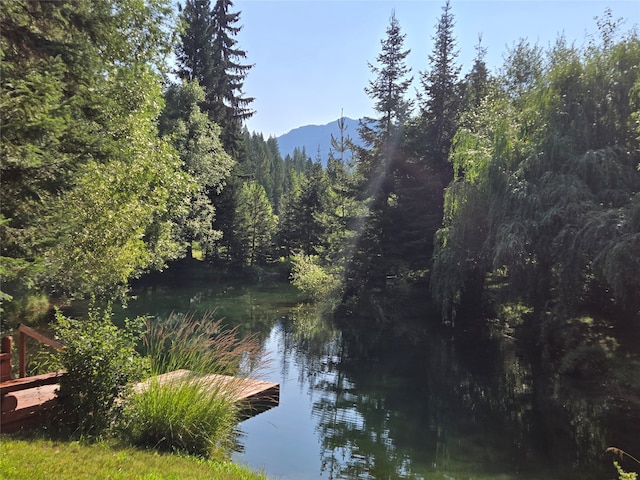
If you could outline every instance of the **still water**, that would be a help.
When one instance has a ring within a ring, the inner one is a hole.
[[[635,431],[608,398],[585,398],[552,381],[537,381],[532,367],[513,342],[474,335],[465,340],[427,331],[428,318],[410,318],[390,331],[383,330],[373,321],[365,328],[340,330],[309,307],[299,307],[296,290],[285,284],[249,286],[227,282],[196,282],[173,283],[138,289],[126,312],[129,316],[148,314],[163,318],[172,312],[198,314],[215,311],[213,317],[238,328],[241,334],[257,333],[270,363],[261,378],[280,383],[280,405],[239,424],[238,447],[232,458],[275,479],[470,479],[615,478],[611,459],[603,453],[609,445],[632,447]]]

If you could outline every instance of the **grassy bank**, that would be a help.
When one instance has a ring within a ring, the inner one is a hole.
[[[267,476],[253,472],[246,468],[225,460],[205,460],[195,457],[171,454],[162,454],[155,451],[132,448],[106,442],[89,444],[84,444],[77,442],[61,442],[43,439],[25,439],[2,435],[0,439],[0,480],[46,480],[54,478],[62,478],[78,480],[98,480],[102,479],[119,480],[168,480],[209,479],[213,478],[223,480],[266,480]]]

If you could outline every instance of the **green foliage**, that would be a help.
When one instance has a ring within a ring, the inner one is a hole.
[[[240,12],[231,12],[234,3],[230,0],[217,0],[212,6],[210,0],[187,0],[181,17],[185,28],[180,35],[180,41],[177,47],[178,73],[181,78],[198,82],[204,89],[206,95],[203,106],[210,119],[221,127],[222,131],[221,139],[225,150],[237,159],[240,155],[242,148],[242,134],[240,129],[242,121],[252,116],[254,112],[250,108],[253,98],[244,96],[243,88],[244,80],[252,66],[241,63],[246,56],[246,52],[239,48],[235,38],[241,28],[235,24],[240,20]]]
[[[375,77],[364,90],[374,102],[374,110],[380,114],[380,118],[376,120],[367,119],[362,126],[360,133],[363,139],[370,145],[385,149],[385,143],[391,139],[395,131],[407,120],[413,103],[404,98],[407,91],[412,81],[412,77],[406,78],[411,70],[406,64],[405,60],[411,50],[403,50],[405,36],[401,32],[400,25],[393,11],[386,32],[386,38],[381,41],[381,52],[377,57],[377,66],[370,64],[369,68]],[[368,125],[372,123],[372,128]]]
[[[279,226],[279,240],[287,253],[296,250],[301,250],[308,255],[316,253],[321,250],[326,240],[327,223],[328,187],[328,178],[319,163],[308,163],[302,175],[298,176],[295,187],[287,197],[283,207],[282,220]]]
[[[69,1],[49,2],[16,0],[2,3],[3,26],[0,36],[3,59],[0,85],[2,204],[2,266],[11,276],[6,295],[42,290],[70,295],[108,294],[142,272],[163,266],[166,260],[180,256],[183,247],[175,239],[171,213],[186,207],[181,203],[192,187],[189,178],[181,173],[179,159],[168,143],[157,137],[156,119],[162,108],[161,87],[164,58],[170,51],[172,12],[168,1],[132,2],[127,0]]]
[[[283,196],[287,195],[291,188],[291,183],[286,179],[292,168],[291,162],[285,162],[280,154],[276,139],[270,136],[266,141],[261,133],[250,133],[245,128],[244,137],[242,167],[243,172],[251,175],[253,180],[263,186],[276,214],[281,214]]]
[[[126,438],[136,445],[172,451],[182,451],[201,456],[210,456],[231,446],[239,407],[233,400],[234,391],[239,387],[239,379],[258,365],[259,345],[252,337],[241,340],[236,339],[236,330],[225,329],[219,321],[212,321],[207,315],[197,321],[193,317],[173,316],[166,320],[149,321],[143,344],[154,376],[181,369],[188,369],[184,376],[176,377],[167,382],[161,382],[155,376],[147,380],[145,389],[139,389],[127,398],[120,428]],[[212,373],[236,375],[236,380],[226,381],[218,377],[206,377]]]
[[[421,120],[424,124],[426,129],[426,140],[424,144],[429,153],[430,159],[435,171],[442,176],[445,185],[449,183],[452,177],[452,172],[448,160],[452,140],[458,125],[460,110],[461,87],[459,79],[460,68],[455,61],[458,55],[456,48],[456,41],[453,30],[454,24],[454,18],[449,0],[447,0],[442,8],[443,12],[438,21],[434,38],[433,52],[429,56],[430,68],[421,74],[421,83],[424,93],[424,99],[421,106]]]
[[[63,425],[83,435],[97,436],[103,434],[112,424],[121,408],[117,400],[123,398],[133,381],[138,380],[144,375],[145,363],[135,349],[140,338],[145,319],[139,318],[125,321],[124,328],[119,328],[112,323],[110,309],[102,311],[92,308],[86,320],[79,320],[66,317],[57,311],[54,331],[57,339],[64,345],[64,349],[54,355],[55,362],[68,373],[61,381],[59,395],[62,406],[62,410],[59,419]]]
[[[381,42],[381,51],[376,58],[376,65],[369,64],[371,72],[375,77],[365,90],[374,103],[377,118],[364,118],[360,124],[359,133],[367,148],[357,148],[355,152],[356,166],[354,178],[357,183],[355,197],[366,203],[367,211],[352,219],[357,241],[347,243],[350,268],[350,286],[356,289],[366,285],[375,288],[381,288],[385,285],[387,276],[394,268],[394,262],[401,263],[392,248],[402,243],[396,241],[395,235],[398,231],[394,222],[398,211],[398,191],[394,175],[397,164],[403,161],[404,152],[402,146],[403,134],[414,103],[405,96],[412,82],[411,70],[405,63],[410,50],[404,48],[404,38],[398,21],[392,12],[386,32],[386,36]],[[408,171],[400,174],[404,178],[412,176]]]
[[[605,450],[611,453],[618,457],[621,460],[625,459],[625,457],[632,461],[637,465],[640,465],[640,460],[623,450],[616,447],[609,447]],[[613,462],[619,476],[619,480],[637,480],[637,473],[633,472],[626,472],[620,465],[618,461]]]
[[[219,191],[223,188],[234,164],[234,160],[225,152],[219,138],[220,134],[220,127],[211,121],[199,105],[205,100],[205,92],[197,83],[184,81],[182,84],[170,84],[165,92],[165,108],[159,119],[159,131],[161,135],[167,135],[171,140],[179,154],[185,170],[197,179],[199,185]]]
[[[509,298],[533,306],[534,312],[529,321],[542,324],[547,311],[552,308],[556,315],[566,318],[566,312],[584,305],[615,303],[621,312],[633,312],[640,301],[637,274],[638,225],[635,221],[640,180],[636,167],[640,159],[633,113],[637,107],[633,88],[639,78],[640,44],[636,33],[632,32],[617,43],[593,44],[581,50],[567,45],[561,38],[544,56],[541,50],[521,41],[508,56],[501,87],[491,86],[486,97],[466,114],[455,138],[452,156],[454,167],[460,178],[447,189],[444,226],[438,234],[431,289],[447,316],[475,290],[468,285],[469,277],[482,277],[496,270],[507,272]]]
[[[150,269],[159,269],[165,266],[165,261],[176,258],[183,253],[183,245],[176,241],[173,217],[187,208],[183,197],[190,187],[189,179],[179,169],[179,161],[166,144],[161,144],[155,149],[149,149],[149,137],[142,136],[130,139],[127,148],[122,150],[125,158],[112,160],[107,166],[92,161],[78,172],[74,187],[50,205],[50,214],[45,217],[46,230],[57,240],[43,252],[43,261],[47,268],[45,277],[50,285],[57,286],[64,276],[64,283],[58,287],[66,293],[84,296],[94,293],[103,294]],[[145,121],[138,119],[136,129]]]
[[[257,346],[252,336],[242,340],[238,339],[236,330],[225,328],[220,320],[213,320],[210,315],[205,315],[200,319],[187,315],[171,314],[168,319],[148,320],[147,330],[143,338],[145,354],[149,361],[152,374],[157,375],[180,369],[187,369],[199,374],[214,373],[232,375],[246,375],[249,364],[243,362],[254,360],[257,353]]]
[[[238,195],[235,218],[234,235],[239,240],[241,247],[240,259],[243,264],[253,265],[264,262],[268,255],[272,251],[273,239],[277,224],[277,218],[274,214],[270,203],[263,187],[255,182],[250,182],[243,185]]]
[[[314,301],[327,300],[336,293],[339,287],[339,278],[325,267],[320,266],[318,256],[308,255],[300,252],[293,255],[291,258],[293,265],[291,276],[291,283],[303,292],[308,299]]]
[[[605,350],[601,344],[583,344],[570,351],[561,359],[558,371],[562,374],[569,375],[584,379],[594,378],[602,374],[607,370],[610,353]]]
[[[143,392],[132,395],[127,401],[122,424],[124,437],[134,445],[158,449],[165,451],[182,451],[190,454],[207,457],[231,446],[232,434],[237,421],[237,406],[229,397],[229,391],[221,385],[214,382],[201,382],[192,375],[187,378],[160,384],[157,379],[151,379]]]
[[[34,293],[22,296],[18,299],[10,304],[3,316],[3,322],[6,322],[13,326],[17,326],[20,322],[27,325],[35,325],[46,319],[52,308],[50,301],[47,295]]]
[[[178,227],[177,235],[188,247],[195,241],[199,242],[205,253],[213,251],[214,245],[221,235],[220,230],[214,230],[215,208],[211,199],[221,192],[227,181],[235,164],[234,160],[224,151],[220,138],[221,129],[201,109],[200,104],[205,100],[205,92],[197,83],[184,81],[180,84],[171,84],[165,91],[166,106],[159,119],[159,134],[170,140],[177,151],[182,162],[182,168],[194,182],[188,203],[188,209],[174,211],[174,221]]]
[[[502,324],[507,328],[514,328],[528,321],[529,317],[532,313],[532,309],[526,305],[513,303],[504,303],[499,306],[498,317]]]
[[[619,480],[637,480],[638,477],[636,472],[628,472],[624,471],[617,461],[614,461],[614,465],[619,476],[618,477]]]

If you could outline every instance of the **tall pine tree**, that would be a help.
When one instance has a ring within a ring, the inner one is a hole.
[[[410,69],[406,64],[406,58],[411,51],[404,49],[404,36],[401,32],[400,26],[393,11],[386,32],[387,36],[381,43],[381,52],[377,57],[378,66],[370,64],[370,68],[375,77],[365,90],[374,102],[374,108],[379,115],[377,119],[367,118],[362,122],[359,132],[368,148],[358,148],[358,173],[362,179],[362,196],[368,199],[369,211],[354,257],[354,279],[356,284],[360,283],[380,286],[384,284],[390,265],[393,261],[387,254],[392,239],[391,228],[395,194],[393,174],[394,165],[402,155],[401,140],[405,124],[410,114],[412,103],[404,98],[412,80]]]
[[[217,0],[212,9],[210,0],[187,0],[182,15],[185,28],[177,48],[178,74],[181,78],[198,81],[205,90],[206,96],[204,107],[212,121],[220,125],[222,129],[222,139],[225,150],[237,159],[242,151],[242,122],[254,114],[250,106],[254,98],[245,97],[243,91],[244,80],[252,66],[241,62],[247,57],[246,52],[238,47],[235,37],[241,29],[237,24],[241,12],[229,12],[233,5],[232,0]]]
[[[202,105],[211,120],[221,127],[221,140],[225,150],[237,161],[241,161],[244,156],[243,145],[242,122],[253,114],[250,105],[253,99],[245,97],[242,90],[245,77],[252,66],[243,64],[242,60],[246,58],[246,52],[238,47],[235,37],[242,27],[236,26],[240,16],[239,12],[229,12],[233,5],[232,0],[217,0],[212,9],[210,0],[187,0],[182,15],[185,26],[177,52],[179,76],[192,80],[197,80],[205,91],[205,100]],[[217,212],[215,228],[223,233],[221,244],[224,250],[232,256],[240,244],[234,237],[234,230],[237,194],[241,187],[242,168],[238,164],[224,191],[210,191],[209,193]]]
[[[453,171],[448,160],[452,140],[457,128],[459,114],[461,90],[459,78],[460,68],[456,63],[458,52],[456,48],[456,42],[453,31],[454,23],[454,18],[449,0],[443,6],[443,12],[437,24],[433,50],[429,57],[430,69],[421,73],[421,82],[423,90],[423,96],[421,108],[421,114],[426,133],[426,147],[433,165],[442,178],[444,185],[448,184],[453,176]]]

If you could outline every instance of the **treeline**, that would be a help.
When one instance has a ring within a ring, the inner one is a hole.
[[[398,20],[392,15],[367,90],[378,116],[364,119],[358,132],[342,132],[341,138],[335,138],[327,169],[305,170],[301,191],[291,190],[294,201],[280,203],[280,236],[275,245],[293,261],[293,281],[312,298],[336,301],[388,317],[381,306],[390,298],[402,298],[401,287],[414,285],[429,292],[445,323],[465,327],[488,315],[541,344],[549,355],[578,348],[606,351],[597,345],[611,326],[638,327],[640,312],[640,44],[636,30],[621,31],[622,21],[606,10],[597,21],[597,32],[578,47],[561,37],[546,49],[521,39],[506,52],[501,69],[492,73],[484,62],[485,50],[479,40],[472,68],[464,74],[458,64],[452,7],[447,2],[436,24],[433,49],[417,79],[420,89],[415,99],[409,95],[414,79],[405,61],[408,54]],[[366,147],[352,145],[348,133],[360,135]],[[346,149],[353,152],[353,163],[344,163]]]
[[[479,317],[482,306],[517,305],[526,324],[540,334],[551,320],[590,314],[605,316],[610,322],[639,319],[640,299],[640,44],[636,30],[624,33],[608,11],[598,21],[599,33],[584,46],[571,45],[562,38],[546,50],[521,39],[506,53],[504,64],[496,73],[488,70],[480,40],[474,64],[466,73],[458,63],[453,15],[448,1],[435,25],[433,47],[422,72],[410,72],[402,30],[393,13],[366,89],[377,116],[363,119],[358,133],[341,129],[325,165],[302,149],[282,159],[275,139],[248,132],[242,125],[253,113],[242,84],[251,67],[236,40],[240,16],[230,0],[187,0],[177,17],[169,1],[24,1],[2,2],[2,112],[1,272],[3,305],[14,309],[29,292],[63,296],[113,295],[132,279],[200,249],[206,262],[229,268],[291,263],[293,282],[314,299],[342,305],[381,305],[376,300],[404,285],[430,291],[445,321],[453,324]],[[176,77],[170,77],[166,59],[171,50],[176,52]],[[356,134],[364,141],[364,148],[351,143]]]

